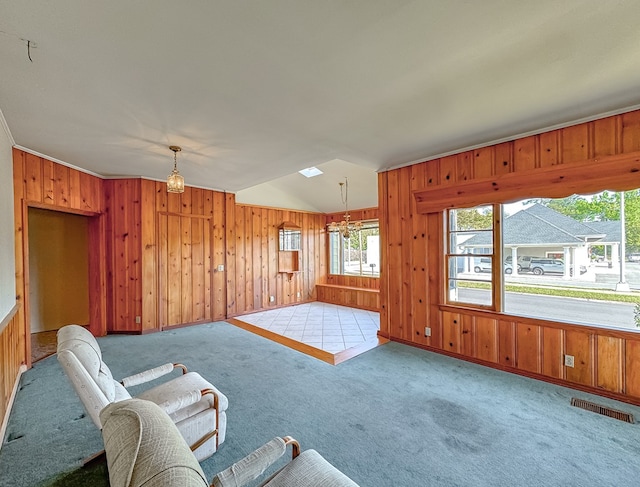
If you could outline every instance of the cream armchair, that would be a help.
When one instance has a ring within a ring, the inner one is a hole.
[[[205,487],[209,485],[201,467],[166,414],[156,405],[148,401],[131,399],[109,405],[99,414],[104,425],[102,430],[111,487]],[[260,486],[269,487],[358,487],[358,485],[328,462],[314,450],[306,450],[301,453],[298,443],[290,437],[276,437],[227,469],[217,474],[210,485],[214,487],[242,487],[258,478],[285,453],[288,444],[292,446],[292,459],[273,475],[261,481]]]
[[[111,372],[102,359],[101,351],[96,339],[87,329],[77,325],[67,325],[59,330],[57,336],[57,352],[58,360],[81,400],[86,411],[98,428],[103,429],[99,414],[107,405],[132,398],[126,387],[145,383],[172,372],[176,368],[180,368],[183,374],[147,390],[136,397],[150,401],[160,406],[176,425],[178,430],[192,450],[197,460],[203,460],[215,453],[224,440],[226,431],[226,410],[228,406],[228,399],[210,383],[194,372],[188,372],[185,366],[171,363],[125,378],[120,382],[113,379]]]

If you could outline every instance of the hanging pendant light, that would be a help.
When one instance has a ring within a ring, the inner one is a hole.
[[[359,221],[355,222],[350,222],[350,214],[348,208],[348,180],[345,176],[345,182],[340,182],[341,198],[345,208],[344,218],[340,223],[332,222],[329,225],[328,230],[334,232],[339,232],[343,238],[348,239],[354,231],[357,232],[362,229],[362,222]]]
[[[184,177],[180,175],[179,171],[177,169],[177,152],[181,152],[181,147],[177,146],[171,146],[168,148],[174,152],[174,166],[173,170],[167,179],[167,192],[172,193],[184,193]]]

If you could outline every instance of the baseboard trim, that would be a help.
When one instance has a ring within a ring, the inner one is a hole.
[[[636,397],[608,391],[592,386],[585,385],[563,379],[555,378],[513,367],[506,366],[493,362],[487,361],[445,350],[431,346],[417,343],[407,340],[393,337],[390,341],[396,342],[435,353],[483,366],[504,372],[529,378],[549,383],[569,389],[578,390],[587,393],[634,405],[635,406],[640,406],[640,399]]]
[[[0,451],[3,445],[9,418],[13,405],[15,399],[22,374],[27,370],[26,364],[22,364],[19,369],[12,391],[7,407],[5,415],[2,421],[2,424],[0,428]]]

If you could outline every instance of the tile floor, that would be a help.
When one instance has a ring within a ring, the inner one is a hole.
[[[288,307],[258,312],[238,317],[239,320],[331,353],[337,353],[362,344],[367,341],[377,340],[377,332],[379,328],[379,313],[320,302],[313,302]]]

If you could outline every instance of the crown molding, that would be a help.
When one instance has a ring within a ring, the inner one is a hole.
[[[18,145],[14,145],[14,147],[20,150],[56,163],[73,169],[82,172],[99,178],[104,179],[104,176],[66,162],[31,149]]]
[[[15,140],[12,135],[10,130],[3,113],[1,109],[0,110],[0,125],[3,127],[12,147],[15,146]]]

